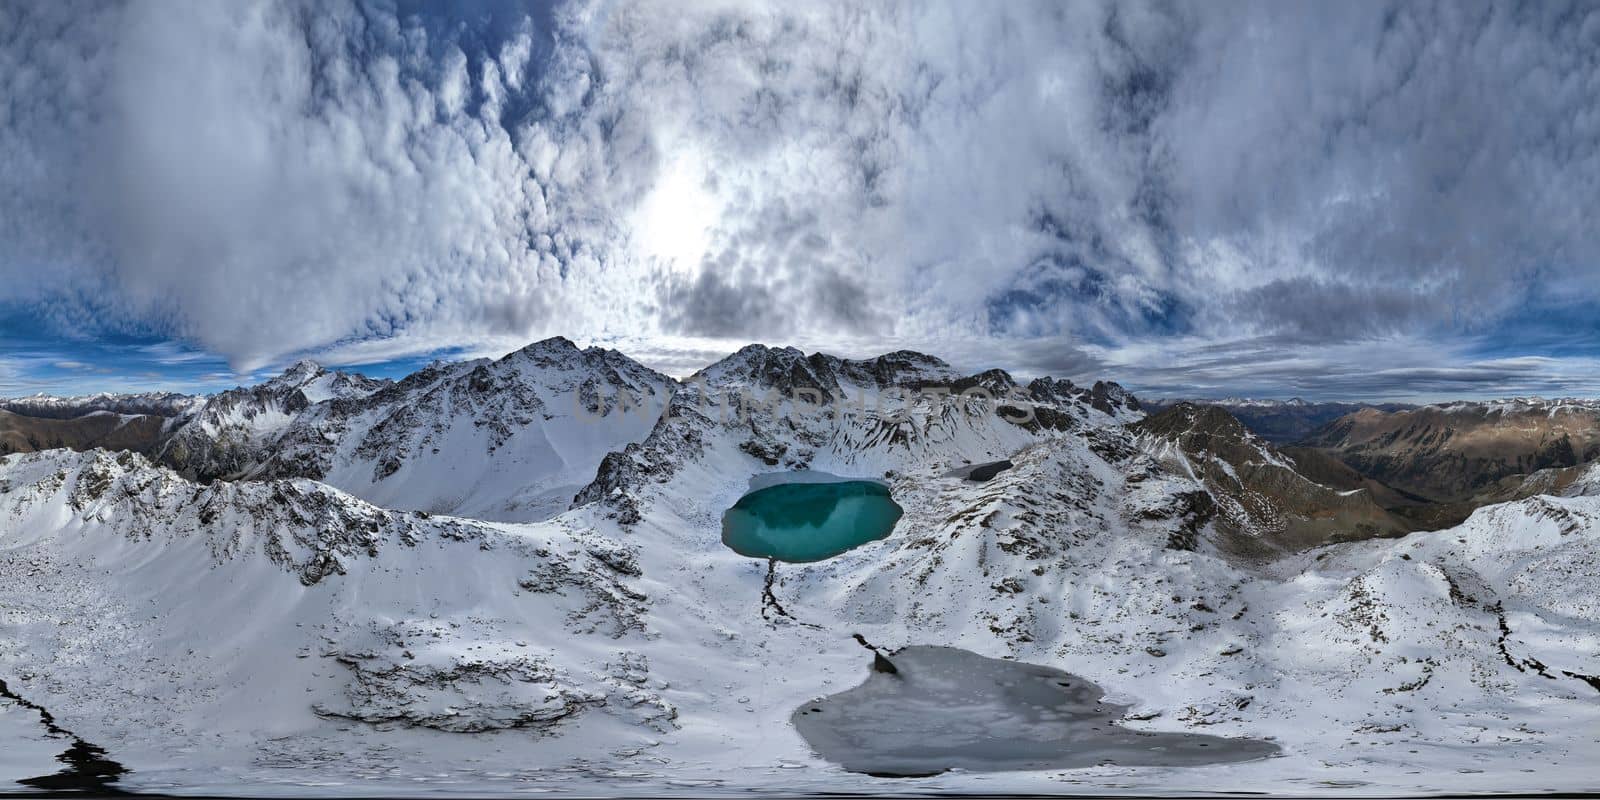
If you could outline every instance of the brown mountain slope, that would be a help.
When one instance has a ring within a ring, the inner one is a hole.
[[[1539,495],[1568,495],[1575,491],[1592,494],[1592,489],[1575,485],[1597,476],[1595,463],[1576,466],[1546,468],[1529,475],[1514,475],[1503,478],[1473,494],[1470,498],[1444,503],[1398,507],[1392,508],[1397,514],[1413,521],[1422,529],[1433,530],[1456,526],[1466,520],[1476,509],[1489,505],[1520,500]]]
[[[1289,459],[1267,442],[1251,433],[1235,418],[1222,408],[1181,403],[1129,426],[1139,436],[1142,448],[1169,470],[1199,479],[1216,502],[1218,529],[1240,542],[1248,538],[1281,550],[1296,550],[1333,542],[1402,535],[1410,531],[1410,526],[1378,505],[1362,487],[1340,490],[1310,479]]]
[[[1373,477],[1360,473],[1327,451],[1315,448],[1288,446],[1278,448],[1283,454],[1294,462],[1297,472],[1316,482],[1340,491],[1363,490],[1382,508],[1392,509],[1429,504],[1427,499],[1394,488]]]
[[[158,416],[127,416],[101,412],[68,419],[59,419],[25,416],[0,409],[0,455],[60,448],[84,450],[100,447],[109,449],[150,452],[161,440],[166,419]]]
[[[1358,472],[1397,489],[1439,503],[1458,503],[1492,491],[1505,479],[1534,473],[1543,469],[1572,467],[1600,457],[1600,401],[1511,400],[1488,403],[1460,403],[1389,412],[1365,409],[1333,421],[1303,443],[1324,450]]]

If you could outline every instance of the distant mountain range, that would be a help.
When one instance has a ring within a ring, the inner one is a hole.
[[[1337,402],[1313,403],[1297,398],[1286,400],[1263,400],[1244,398],[1231,398],[1218,400],[1158,400],[1145,403],[1153,410],[1160,410],[1182,402],[1187,402],[1224,409],[1244,423],[1252,432],[1274,443],[1287,444],[1299,442],[1334,420],[1363,409],[1373,408],[1383,411],[1398,411],[1413,407],[1408,405],[1392,403],[1373,404]]]
[[[72,397],[61,397],[38,395],[9,399],[0,399],[0,409],[24,416],[66,420],[97,412],[106,412],[128,416],[182,417],[204,403],[204,398],[176,393],[157,392],[134,394],[101,394]]]

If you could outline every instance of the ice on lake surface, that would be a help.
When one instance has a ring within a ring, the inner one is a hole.
[[[828,559],[866,543],[887,537],[904,512],[891,498],[887,487],[875,481],[835,481],[831,482],[788,482],[757,489],[743,496],[723,517],[723,542],[741,555],[800,563]]]
[[[801,705],[792,715],[793,725],[818,755],[850,771],[882,776],[925,776],[957,769],[976,772],[1080,768],[1108,764],[1123,766],[1186,766],[1251,760],[1275,755],[1280,749],[1271,742],[1191,734],[1135,731],[1117,723],[1129,707],[1105,702],[1103,690],[1092,682],[1054,668],[986,657],[954,647],[912,646],[888,655],[860,686]]]

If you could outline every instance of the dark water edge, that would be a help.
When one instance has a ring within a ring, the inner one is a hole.
[[[129,770],[121,764],[110,758],[104,749],[85,740],[59,725],[52,714],[44,707],[13,692],[4,680],[0,678],[0,698],[6,698],[21,707],[35,712],[50,736],[71,740],[70,746],[55,758],[65,766],[56,773],[20,780],[17,784],[37,791],[42,796],[118,796],[128,794],[113,786]]]
[[[1014,463],[1008,459],[999,461],[959,467],[945,473],[943,477],[959,478],[970,482],[981,483],[989,481],[1001,473],[1014,467]]]

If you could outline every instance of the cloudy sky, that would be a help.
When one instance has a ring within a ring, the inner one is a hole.
[[[497,355],[549,334],[615,347],[678,374],[753,340],[856,355],[914,346],[966,366],[1121,381],[1151,395],[1407,399],[1600,391],[1600,142],[1600,6],[1484,3],[861,3],[180,2],[88,3],[0,2],[0,395],[162,387],[205,391],[252,379],[302,356],[392,376],[434,358]]]

